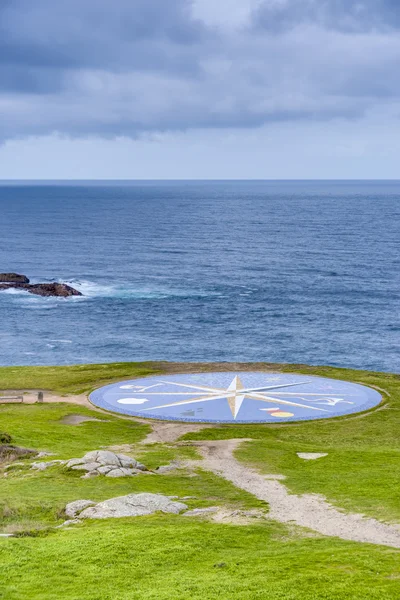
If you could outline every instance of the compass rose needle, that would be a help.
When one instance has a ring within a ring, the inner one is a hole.
[[[310,384],[312,382],[307,381],[305,382],[300,382],[288,384],[271,386],[266,386],[254,388],[248,388],[243,390],[243,392],[254,392],[271,391],[282,388],[292,387],[302,385]]]
[[[233,380],[228,389],[230,390],[235,388],[230,387],[237,385],[233,382],[237,382],[238,388],[244,393],[250,392],[267,391],[284,388],[308,384],[312,382],[299,382],[288,384],[270,386],[266,386],[254,388],[244,388],[239,376],[235,376],[234,380]],[[217,393],[221,393],[227,391],[222,388],[218,388],[205,386],[201,386],[192,384],[184,384],[175,382],[163,381],[160,383],[193,389],[212,392]]]
[[[325,412],[330,412],[325,409],[317,408],[316,407],[281,399],[263,395],[254,393],[250,394],[246,394],[246,397],[255,400],[267,402],[287,405],[310,409],[311,410],[315,410]]]
[[[179,387],[183,387],[188,388],[195,389],[203,391],[207,391],[217,393],[215,392],[220,392],[227,391],[222,388],[215,388],[206,386],[192,385],[173,382],[164,381],[161,383],[171,385],[175,385]]]
[[[197,403],[198,402],[205,402],[227,398],[232,415],[236,418],[245,397],[243,393],[243,385],[238,376],[236,376],[231,383],[228,389],[208,388],[209,391],[213,391],[214,393],[198,398],[194,398],[160,406],[144,409],[141,412],[158,409]],[[184,384],[177,384],[186,387],[192,387]],[[192,386],[197,390],[200,386]]]
[[[228,403],[232,414],[235,420],[245,398],[245,396],[242,382],[237,375],[233,380],[228,388],[229,394],[227,397]]]
[[[224,393],[220,395],[212,395],[189,399],[176,402],[168,404],[165,404],[149,408],[144,409],[140,412],[143,412],[162,408],[166,408],[185,405],[192,404],[199,402],[206,402],[221,399],[227,398],[228,394],[225,390]]]
[[[321,408],[313,407],[283,399],[270,397],[255,391],[251,388],[244,388],[239,376],[235,376],[228,388],[229,389],[211,388],[205,388],[205,390],[210,392],[209,394],[189,399],[144,409],[141,412],[173,407],[183,406],[200,402],[207,402],[222,399],[226,399],[233,417],[236,419],[245,398],[258,401],[294,406],[325,412],[330,412]],[[147,395],[185,395],[190,393],[193,396],[198,396],[200,392],[169,392],[165,393],[159,392],[154,392]],[[185,384],[175,384],[181,387],[185,387],[204,390],[204,386],[192,386]],[[305,382],[294,384],[288,384],[289,386],[300,385]],[[273,386],[274,389],[288,386]],[[268,389],[273,389],[262,387],[263,390]],[[168,384],[170,382],[162,382]]]

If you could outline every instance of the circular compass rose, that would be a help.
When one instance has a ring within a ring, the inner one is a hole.
[[[208,373],[151,377],[118,383],[103,387],[91,394],[90,399],[94,404],[106,409],[130,415],[160,419],[196,422],[246,423],[306,420],[328,418],[362,411],[377,405],[381,400],[380,394],[371,388],[357,384],[341,381],[310,376],[287,374],[276,374],[257,372],[227,373]]]

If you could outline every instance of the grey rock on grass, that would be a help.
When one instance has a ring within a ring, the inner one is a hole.
[[[326,453],[304,453],[300,452],[296,454],[300,458],[304,460],[314,460],[328,456],[328,454]]]
[[[187,509],[187,505],[183,503],[170,500],[168,497],[160,494],[144,493],[139,493],[110,499],[99,503],[96,505],[87,508],[80,513],[79,518],[101,519],[108,518],[116,518],[141,516],[153,514],[159,511],[166,513],[178,514]]]
[[[94,504],[96,503],[90,500],[83,500],[85,499],[81,500],[74,501],[66,505],[65,512],[66,516],[70,518],[71,519],[75,518],[79,513],[90,506],[96,505]]]
[[[54,466],[58,464],[62,464],[65,462],[61,460],[51,460],[53,461],[41,462],[33,462],[30,469],[34,470],[43,471],[50,467]]]
[[[74,470],[81,470],[87,473],[82,477],[87,478],[99,475],[104,475],[107,477],[121,477],[132,476],[147,470],[145,466],[131,457],[105,450],[97,450],[86,453],[82,458],[76,458],[69,460],[66,464],[67,468]]]

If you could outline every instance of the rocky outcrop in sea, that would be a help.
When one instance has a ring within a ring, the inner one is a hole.
[[[61,283],[45,283],[31,284],[29,279],[24,275],[13,273],[0,273],[0,290],[13,289],[18,289],[25,290],[30,293],[44,297],[62,297],[64,298],[74,296],[82,296],[82,293],[67,284]]]

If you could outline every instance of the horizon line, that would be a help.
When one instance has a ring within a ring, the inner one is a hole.
[[[43,178],[31,179],[27,178],[9,179],[0,179],[0,185],[14,183],[47,183],[60,182],[65,183],[72,182],[98,182],[102,183],[113,182],[136,183],[145,182],[400,182],[400,178],[363,178],[359,179],[345,178],[290,178],[285,179],[277,178],[208,178],[156,178],[152,179],[144,178],[97,178],[93,179],[79,178]]]

